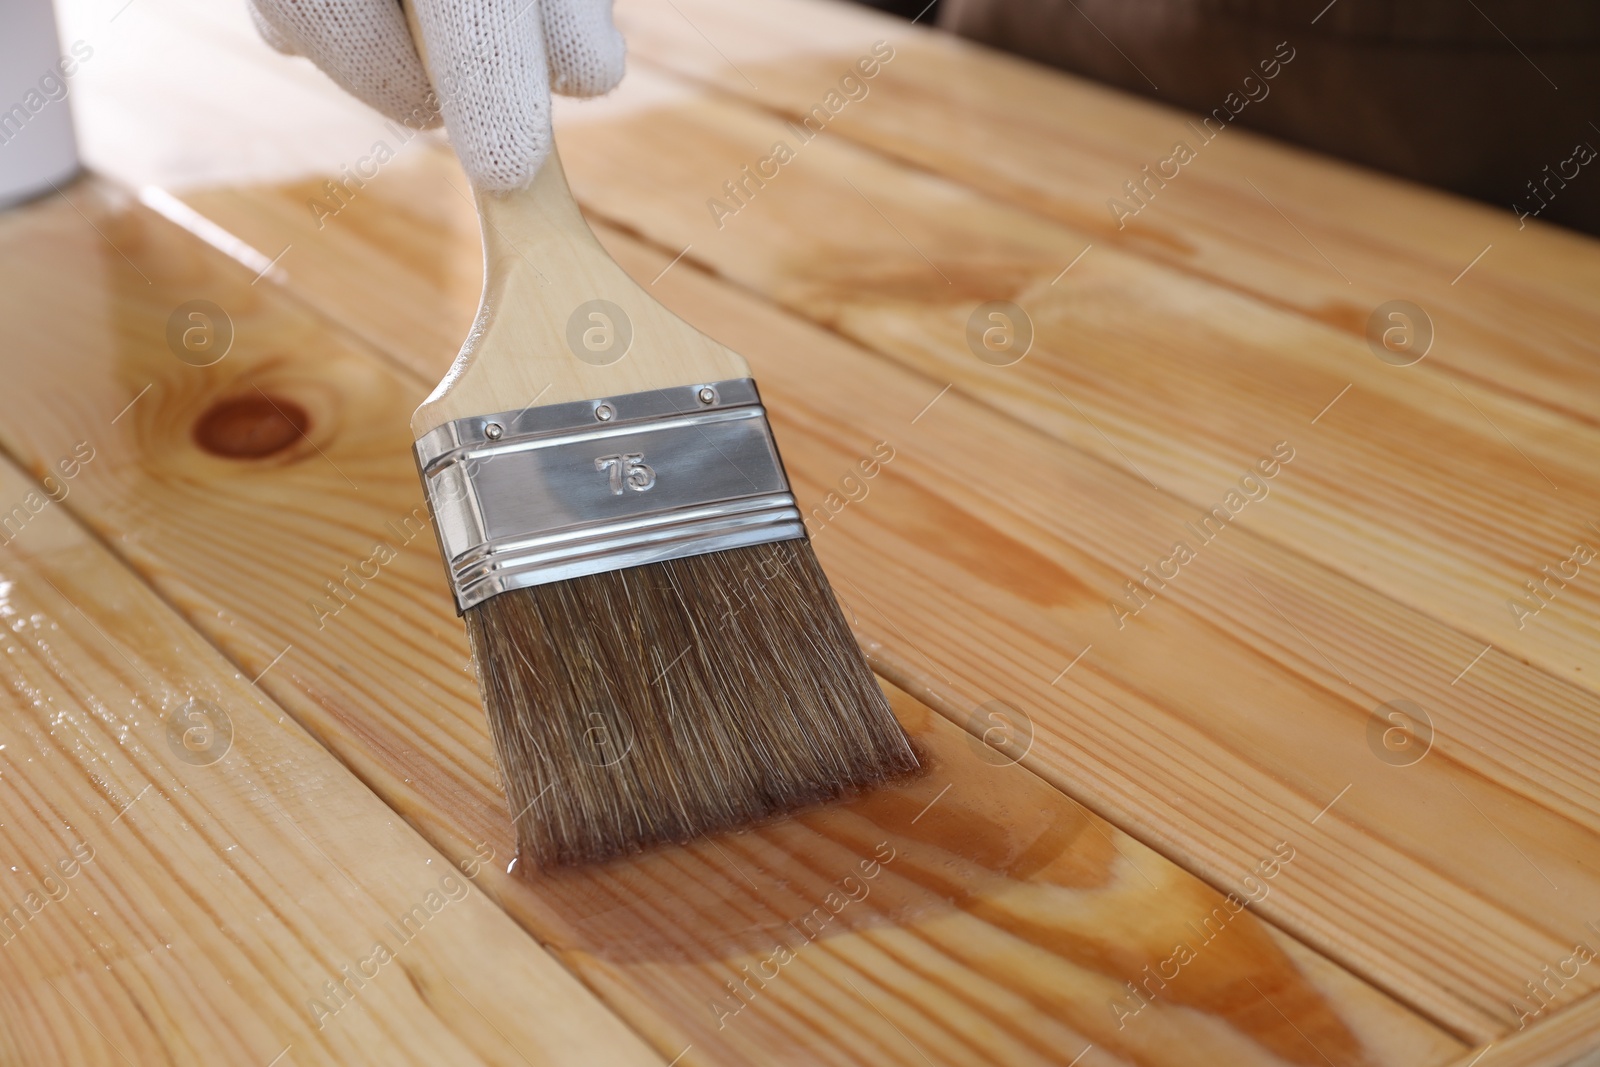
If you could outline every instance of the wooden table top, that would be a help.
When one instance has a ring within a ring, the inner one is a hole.
[[[618,261],[682,316],[751,359],[823,561],[904,724],[931,756],[923,779],[777,825],[578,873],[519,873],[460,625],[448,600],[409,451],[408,414],[447,365],[474,312],[481,263],[465,178],[437,135],[407,136],[256,40],[242,12],[188,0],[142,0],[122,10],[64,9],[63,37],[94,47],[70,88],[92,176],[0,219],[0,306],[10,387],[0,392],[0,678],[0,1062],[24,1064],[571,1064],[1550,1065],[1600,1062],[1600,462],[1600,243],[1230,130],[1135,204],[1125,185],[1196,137],[1187,116],[863,10],[814,0],[621,0],[632,72],[612,98],[559,108],[558,137],[575,193]],[[227,354],[206,367],[181,341],[195,309],[210,317]],[[1011,347],[984,348],[990,326],[1013,330]]]

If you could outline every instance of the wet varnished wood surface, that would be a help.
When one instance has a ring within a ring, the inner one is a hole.
[[[1063,1062],[1090,1048],[1084,1063],[1315,1062],[1323,1045],[1358,1063],[1436,1062],[1460,1048],[1447,1034],[1238,905],[1250,895],[1270,901],[1302,859],[1297,837],[1267,842],[1224,887],[1210,888],[1013,762],[1031,746],[993,719],[999,752],[904,694],[896,707],[929,759],[923,779],[814,816],[585,873],[551,876],[507,873],[513,845],[458,622],[439,589],[440,564],[423,527],[405,420],[426,382],[345,337],[280,289],[251,286],[250,273],[119,190],[87,182],[72,190],[73,204],[47,202],[11,222],[8,267],[65,258],[65,274],[35,271],[6,309],[57,322],[28,403],[0,407],[11,448],[49,456],[65,426],[107,425],[106,463],[82,469],[66,501],[251,678],[568,965],[668,1059],[689,1047],[685,1062],[950,1062]],[[832,418],[792,403],[779,424],[791,470],[809,494],[875,442]],[[191,292],[234,310],[234,349],[207,369],[174,359],[162,335],[169,307]],[[1195,942],[1188,975],[1142,1003],[1126,989],[1134,981],[1156,994],[1179,942]],[[107,323],[65,279],[108,268]],[[112,254],[77,210],[142,262],[148,284]],[[371,579],[346,586],[347,568],[371,575],[378,542],[396,549]],[[910,453],[894,444],[875,487]],[[857,614],[870,610],[844,580],[841,588]]]
[[[8,461],[0,464],[0,497],[30,514],[0,550],[4,715],[0,723],[0,843],[6,867],[0,875],[0,1059],[14,1064],[227,1063],[664,1063],[555,959],[343,766],[77,521],[66,507],[93,470],[117,464],[113,427],[79,424],[80,437],[47,464],[50,479],[39,484]]]
[[[91,160],[107,173],[0,220],[0,311],[11,326],[0,447],[38,479],[82,440],[97,450],[50,513],[185,639],[149,648],[175,687],[276,709],[324,748],[353,798],[338,827],[371,848],[368,819],[470,876],[475,903],[500,905],[501,943],[431,948],[487,972],[522,1028],[600,1015],[588,1047],[557,1062],[620,1062],[645,1050],[684,1063],[1468,1064],[1573,1064],[1591,1047],[1598,971],[1573,959],[1599,915],[1593,592],[1572,579],[1519,629],[1504,602],[1595,534],[1593,347],[1600,249],[1537,224],[1506,240],[1504,216],[1230,132],[1122,231],[1106,224],[1104,202],[1182,117],[842,6],[624,3],[634,71],[614,98],[564,110],[559,134],[574,190],[620,263],[677,313],[751,359],[828,572],[931,770],[917,782],[775,826],[576,874],[508,871],[511,840],[458,623],[450,611],[410,458],[406,422],[470,323],[480,264],[464,178],[435,138],[412,138],[331,217],[325,180],[393,134],[225,19],[150,0],[102,32],[104,64],[74,88]],[[721,226],[706,204],[881,40],[893,46],[869,87]],[[104,1032],[190,1063],[221,1024],[204,1010],[140,1031],[163,997],[121,982],[116,965],[78,978]],[[182,44],[235,63],[228,129],[161,80],[124,77]],[[1438,336],[1426,359],[1405,368],[1378,359],[1362,334],[1371,308],[1399,297],[1424,306]],[[1026,308],[1036,339],[1020,363],[992,367],[967,347],[967,318],[991,299]],[[167,338],[174,309],[200,299],[222,310],[234,344],[215,366],[183,361]],[[303,891],[279,952],[324,955],[350,904]],[[31,1013],[5,983],[20,1048],[107,1050],[72,1017]],[[51,667],[86,709],[130,702],[87,663],[85,641]],[[53,789],[93,791],[88,765],[5,800],[5,823],[35,819]],[[326,1031],[268,999],[251,1024],[313,1051]],[[304,854],[308,839],[267,830],[238,836],[236,864]],[[165,859],[129,853],[120,899],[142,907]],[[72,726],[24,700],[15,684],[10,719],[37,740]],[[64,966],[51,950],[0,958],[24,990]],[[1124,587],[1192,538],[1194,558],[1133,601]],[[1237,489],[1237,517],[1205,541],[1188,526]],[[298,771],[259,785],[290,813],[307,803]],[[1380,710],[1399,699],[1429,715],[1427,734],[1395,730]],[[124,644],[147,625],[112,605],[96,625]],[[439,1009],[433,1040],[459,1040],[465,1024]],[[237,950],[191,933],[198,958]]]

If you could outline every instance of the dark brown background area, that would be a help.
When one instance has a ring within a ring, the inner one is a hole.
[[[1270,84],[1270,96],[1243,109],[1236,122],[1298,144],[1505,207],[1538,212],[1538,218],[1600,235],[1600,158],[1563,180],[1557,171],[1581,142],[1600,151],[1600,4],[1573,0],[1521,5],[1505,0],[1421,0],[1403,3],[1328,0],[944,0],[925,17],[963,36],[1182,108],[1209,113],[1285,41],[1295,50],[1295,59]],[[1544,207],[1528,188],[1537,185]]]

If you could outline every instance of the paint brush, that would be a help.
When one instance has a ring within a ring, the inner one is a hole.
[[[457,609],[464,616],[521,854],[539,867],[598,861],[658,844],[743,827],[912,772],[918,761],[850,633],[809,541],[746,361],[661,307],[610,258],[584,222],[554,151],[528,189],[477,195],[485,252],[485,282],[479,314],[455,364],[412,418],[417,460]]]

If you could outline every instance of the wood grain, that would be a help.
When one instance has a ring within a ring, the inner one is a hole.
[[[0,460],[0,500],[24,509],[21,528],[12,509],[0,558],[0,615],[5,621],[0,677],[7,712],[0,731],[0,1019],[0,1058],[9,1063],[338,1064],[663,1063],[558,963],[303,731],[69,516],[67,506],[90,471],[116,465],[114,427],[72,426],[85,435],[41,485]]]
[[[1512,1033],[1505,1039],[1466,1054],[1449,1067],[1593,1067],[1600,1062],[1600,997],[1591,995],[1579,1001],[1561,1006],[1560,1010],[1532,1020],[1527,1028]]]
[[[1062,451],[952,391],[927,410],[941,386],[885,372],[817,330],[803,330],[688,271],[663,296],[749,355],[777,410],[786,454],[847,431],[896,440],[908,463],[889,471],[860,509],[843,511],[819,536],[819,549],[867,629],[888,648],[884,670],[963,723],[974,703],[996,698],[1028,710],[1039,732],[1031,766],[1068,792],[1082,790],[1117,823],[1211,877],[1221,873],[1216,858],[1273,834],[1318,833],[1319,849],[1306,849],[1308,879],[1267,904],[1279,920],[1406,999],[1457,1025],[1496,1033],[1513,1023],[1506,999],[1546,962],[1564,957],[1593,914],[1585,858],[1596,849],[1594,808],[1584,783],[1594,748],[1594,696],[1524,664],[1498,660],[1465,691],[1451,683],[1480,647],[1458,633],[1239,527],[1239,541],[1201,546],[1205,559],[1122,630],[1106,606],[1142,566],[1162,557],[1197,514],[1127,473]],[[1373,749],[1374,712],[1396,697],[1436,710],[1434,749],[1415,766],[1394,766]],[[838,483],[817,479],[809,497],[823,505]],[[1527,773],[1541,762],[1556,773],[1536,784]],[[1397,927],[1372,918],[1397,911],[1408,918]],[[666,255],[634,259],[642,274]],[[1035,492],[1039,470],[1048,471],[1048,493]],[[1295,475],[1290,462],[1275,493]]]
[[[464,647],[424,525],[403,536],[419,504],[403,411],[425,383],[397,371],[176,227],[100,185],[72,190],[106,239],[59,201],[8,221],[0,245],[6,266],[34,262],[37,283],[5,299],[6,314],[36,313],[43,361],[7,368],[35,378],[34,402],[0,410],[7,449],[49,456],[64,428],[110,417],[147,383],[153,387],[120,418],[103,467],[84,470],[68,502],[246,672],[266,672],[259,683],[555,952],[668,1058],[688,1049],[681,1062],[1068,1063],[1091,1045],[1081,1064],[1320,1063],[1325,1052],[1353,1064],[1437,1063],[1461,1051],[1455,1040],[1253,915],[1301,875],[1301,837],[1283,843],[1296,857],[1261,882],[1277,840],[1230,871],[1221,884],[1265,897],[1230,920],[1135,1018],[1114,1010],[1127,985],[1172,958],[1178,938],[1199,937],[1224,896],[1132,840],[942,717],[897,694],[895,707],[926,752],[931,771],[917,782],[764,829],[584,872],[538,877],[506,874],[511,841]],[[219,364],[199,369],[174,358],[161,337],[171,306],[200,294],[231,310],[236,346]],[[796,425],[797,475],[808,487],[858,445],[859,435],[831,428],[815,443]],[[876,856],[882,862],[868,894],[847,905],[851,875]],[[117,309],[111,316],[80,312],[55,329],[65,298]],[[349,581],[375,553],[375,541],[396,547],[375,577]],[[218,430],[220,409],[249,424]],[[76,289],[38,268],[54,262]],[[149,284],[106,241],[135,257]],[[236,401],[267,396],[270,410]],[[795,958],[773,963],[780,942]]]
[[[1325,324],[1364,343],[1372,309],[1397,297],[1416,301],[1433,317],[1440,342],[1426,362],[1463,386],[1486,386],[1593,422],[1600,414],[1600,381],[1591,341],[1600,311],[1600,270],[1594,240],[1530,218],[1524,225],[1506,208],[1473,203],[1233,128],[1204,142],[1195,116],[851,5],[782,0],[749,5],[718,0],[621,0],[617,13],[635,63],[671,71],[799,122],[877,40],[897,50],[861,100],[851,100],[825,123],[828,132],[1066,224],[1101,248],[1119,248]],[[1148,180],[1142,170],[1170,157],[1180,139],[1198,155],[1165,185]],[[1143,208],[1125,190],[1128,181],[1142,183]],[[1115,198],[1138,214],[1120,217],[1107,206]],[[1292,60],[1280,70],[1284,81],[1302,76]],[[1284,27],[1290,51],[1305,31]],[[714,48],[697,27],[715,27]]]
[[[1239,439],[1265,427],[1315,449],[1325,475],[1283,496],[1291,505],[1260,516],[1269,535],[1479,638],[1476,652],[1491,644],[1593,687],[1596,601],[1592,585],[1551,581],[1600,513],[1600,502],[1584,461],[1600,447],[1593,429],[1531,403],[1497,379],[1480,384],[1434,370],[1435,356],[1407,369],[1384,365],[1360,342],[1178,271],[1151,268],[1147,257],[1098,246],[1064,277],[1060,274],[1094,239],[925,178],[901,183],[906,173],[823,136],[723,229],[715,230],[704,202],[775,136],[790,136],[782,123],[709,102],[686,106],[692,92],[637,75],[605,106],[623,114],[615,123],[591,106],[571,129],[569,162],[591,209],[689,259],[750,285],[934,377],[951,382],[1110,462],[1126,462],[1201,509],[1253,459]],[[963,326],[979,299],[1019,299],[1037,327],[1035,355],[1013,368],[985,368],[967,350]],[[316,235],[329,262],[298,256],[309,300],[329,301],[362,282],[341,256],[373,246],[355,210],[348,225]],[[403,357],[429,363],[440,340],[428,333],[397,339],[392,325],[415,306],[395,299],[338,314]],[[1565,277],[1583,277],[1591,244],[1540,229]],[[1480,475],[1465,503],[1416,497],[1416,486],[1455,486],[1468,457]],[[293,209],[315,194],[309,182],[301,197],[266,198],[282,223],[303,231]],[[1574,337],[1595,326],[1581,304],[1560,320]],[[653,182],[638,189],[628,176],[639,157],[653,160]],[[1581,359],[1574,358],[1567,395],[1584,394]],[[213,204],[226,224],[247,233],[258,227]],[[958,273],[954,293],[921,254]],[[874,85],[888,90],[898,69],[891,62]],[[457,198],[442,183],[432,211]],[[1362,506],[1348,507],[1344,495],[1358,486]],[[858,111],[894,102],[869,95]],[[1565,292],[1543,269],[1531,277]],[[788,250],[813,248],[803,262]]]
[[[1331,845],[1311,883],[1267,903],[1282,923],[1460,1032],[1488,1040],[1516,1024],[1508,1000],[1589,922],[1588,875],[1572,863],[1595,848],[1593,695],[1492,650],[1458,678],[1485,645],[1387,596],[1260,539],[1260,519],[1294,490],[1311,448],[1302,430],[1288,438],[1301,453],[1273,480],[1272,495],[1240,516],[1237,544],[1220,540],[1123,630],[1108,607],[1202,512],[1149,487],[1119,456],[1104,466],[952,391],[938,399],[947,380],[886,369],[851,346],[717,285],[680,263],[654,287],[682,314],[748,355],[769,398],[800,497],[822,508],[856,457],[834,442],[843,434],[890,440],[910,458],[825,525],[816,542],[844,598],[854,601],[864,630],[885,646],[881,669],[964,724],[973,705],[995,697],[1027,710],[1042,733],[1030,766],[1218,885],[1264,844],[1301,831],[1332,799],[1343,797],[1315,828]],[[1391,767],[1369,745],[1376,711],[1392,699],[1418,701],[1433,718],[1435,750],[1417,767]],[[304,195],[291,187],[194,197],[206,210],[272,242],[268,221],[290,216],[255,207]],[[655,277],[672,256],[649,253],[610,233],[611,248],[638,277]],[[1213,504],[1275,441],[1252,430],[1248,451],[1207,490]],[[317,254],[305,258],[296,291],[322,292]],[[394,175],[415,180],[421,197],[441,179],[422,164]],[[1371,919],[1398,909],[1409,917],[1398,927]],[[368,303],[351,321],[380,320],[384,313]],[[1068,677],[1057,673],[1093,645]],[[981,628],[953,622],[983,617]]]
[[[1600,513],[1600,485],[1594,477],[1600,430],[1575,417],[1418,366],[1391,367],[1345,334],[1115,248],[1097,247],[1061,277],[1092,238],[824,135],[719,231],[704,205],[724,174],[737,173],[754,146],[792,135],[781,121],[709,98],[569,128],[567,153],[572,181],[591,211],[672,251],[692,244],[688,257],[943,384],[950,383],[1046,433],[1135,472],[1198,509],[1209,508],[1260,454],[1259,439],[1294,441],[1311,472],[1255,517],[1263,534],[1478,639],[1592,689],[1600,686],[1600,585],[1558,577],[1536,597],[1524,584],[1561,570]],[[1012,367],[992,367],[974,356],[965,335],[969,317],[986,300],[1021,305],[1034,324],[1033,352]],[[625,160],[656,159],[648,186],[629,179]],[[648,92],[647,77],[620,91]]]

